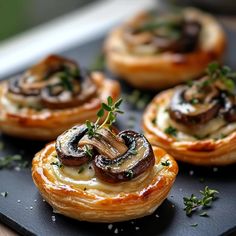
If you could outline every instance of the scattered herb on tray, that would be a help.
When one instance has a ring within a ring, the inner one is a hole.
[[[11,155],[3,157],[0,157],[0,169],[13,167],[17,162],[19,166],[21,164],[23,163],[18,163],[22,161],[22,156],[17,154],[13,155]]]
[[[204,217],[208,217],[208,213],[205,211],[201,213],[200,212],[199,216]]]
[[[194,223],[194,224],[189,225],[192,227],[197,227],[198,225],[198,223]]]
[[[4,148],[4,142],[0,141],[0,150],[3,150]]]
[[[105,57],[104,53],[99,53],[90,66],[90,71],[104,71],[105,69]]]
[[[142,109],[146,107],[146,106],[149,102],[151,98],[151,96],[150,95],[146,93],[142,93],[142,92],[136,89],[135,89],[130,93],[132,94],[127,94],[126,97],[127,101],[138,109]]]
[[[185,207],[184,210],[186,213],[186,215],[190,216],[192,213],[201,207],[202,208],[206,207],[210,207],[212,203],[216,198],[216,194],[218,194],[218,191],[213,189],[210,189],[207,185],[204,190],[200,191],[201,195],[202,195],[201,198],[197,198],[193,193],[190,197],[184,197],[183,199]]]

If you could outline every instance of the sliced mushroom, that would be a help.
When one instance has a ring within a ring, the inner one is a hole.
[[[57,138],[55,148],[56,146],[56,151],[59,159],[64,165],[73,166],[77,166],[81,165],[85,163],[89,160],[89,156],[86,152],[86,150],[78,146],[78,144],[82,137],[86,134],[88,128],[84,125],[78,125],[66,131]]]
[[[79,71],[78,67],[76,63],[72,61],[56,55],[51,55],[24,73],[21,77],[17,77],[10,80],[8,84],[8,89],[11,94],[15,94],[20,96],[16,96],[15,102],[19,99],[19,103],[23,103],[20,100],[26,99],[26,96],[33,96],[38,99],[36,99],[39,107],[46,107],[52,109],[60,109],[74,107],[79,105],[87,101],[96,95],[97,90],[97,86],[90,77],[89,73],[84,73],[84,71]]]
[[[65,71],[70,74],[74,76],[79,76],[78,73],[78,68],[77,63],[73,61],[57,55],[51,55],[46,58],[26,71],[24,75],[24,83],[25,81],[28,86],[31,84],[31,86],[35,86],[39,85],[35,82],[39,82],[47,80],[49,77],[57,72]]]
[[[62,72],[66,73],[71,76],[79,79],[78,68],[77,64],[70,60],[55,55],[51,55],[25,72],[22,76],[14,78],[9,81],[9,91],[13,93],[20,94],[27,96],[35,96],[40,94],[41,89],[50,84],[55,83],[54,80],[58,81],[58,78],[50,79],[56,73]]]
[[[64,88],[63,85],[59,84],[51,85],[44,88],[41,92],[41,96],[42,104],[46,107],[50,108],[51,109],[60,109],[78,106],[79,105],[85,102],[91,98],[95,96],[97,89],[96,85],[89,78],[84,80],[81,85],[81,90],[80,87],[77,89],[75,88],[78,87],[78,83],[68,82],[73,86],[73,90],[69,90]]]
[[[220,101],[217,99],[213,99],[209,101],[208,102],[209,98],[205,104],[204,100],[202,103],[192,104],[184,99],[184,94],[187,88],[187,87],[184,86],[177,89],[174,94],[171,101],[169,111],[170,118],[176,121],[187,125],[198,124],[202,124],[207,122],[216,116],[217,116],[221,106]]]
[[[84,136],[80,141],[79,145],[83,146],[84,145],[90,145],[94,147],[97,151],[99,153],[111,159],[114,159],[124,154],[127,150],[127,148],[123,140],[115,135],[109,130],[107,128],[103,128],[96,131],[96,135],[95,136],[91,138],[87,135]]]
[[[59,136],[56,141],[56,149],[59,159],[64,165],[73,166],[79,166],[91,160],[91,156],[89,156],[85,147],[90,147],[92,150],[94,159],[93,164],[97,177],[107,182],[113,183],[127,181],[141,174],[149,168],[154,165],[155,160],[153,151],[151,146],[147,140],[143,135],[130,130],[124,131],[116,135],[106,128],[98,129],[93,137],[89,137],[87,133],[87,129],[85,125],[76,126]]]
[[[201,29],[201,24],[196,21],[185,20],[181,17],[175,18],[177,17],[169,16],[164,19],[158,19],[156,22],[155,19],[151,18],[150,22],[143,23],[137,27],[137,25],[133,29],[129,24],[125,31],[123,37],[129,47],[133,50],[137,51],[135,47],[144,47],[152,48],[152,51],[161,52],[169,51],[173,52],[186,53],[194,50],[197,46],[200,33]]]
[[[236,97],[232,95],[227,95],[223,93],[222,95],[224,102],[224,107],[221,111],[222,116],[223,114],[224,119],[228,121],[229,122],[235,122],[236,120]]]
[[[154,165],[155,161],[153,151],[151,146],[147,140],[143,135],[129,130],[119,133],[118,137],[124,140],[125,144],[128,149],[125,153],[115,158],[110,158],[109,156],[101,155],[97,155],[93,163],[96,175],[101,179],[107,182],[114,183],[125,181],[129,180],[136,177]]]
[[[35,89],[23,90],[21,86],[20,87],[20,82],[21,78],[17,77],[13,77],[15,78],[10,79],[8,83],[8,91],[14,94],[26,96],[38,96],[40,94],[40,90],[39,89]]]

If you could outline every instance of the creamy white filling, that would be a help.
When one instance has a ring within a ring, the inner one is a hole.
[[[161,171],[165,167],[160,163],[156,164],[153,168],[149,170],[137,177],[129,181],[118,183],[112,183],[105,182],[101,180],[96,177],[95,172],[91,163],[78,167],[71,167],[67,166],[59,167],[56,165],[51,165],[50,163],[59,161],[56,156],[55,158],[55,153],[52,153],[49,158],[49,162],[47,167],[52,173],[56,178],[59,183],[64,184],[71,185],[82,190],[93,192],[99,192],[99,195],[109,194],[112,195],[123,194],[129,192],[135,192],[141,190],[147,186],[147,183],[150,183],[155,175]],[[165,160],[169,160],[167,156]]]
[[[1,98],[1,103],[4,107],[6,111],[7,112],[13,114],[17,114],[21,113],[22,114],[28,114],[29,108],[34,109],[41,109],[37,102],[33,99],[27,98],[28,100],[26,101],[27,105],[25,106],[22,104],[17,103],[13,101],[10,101],[12,100],[7,98],[9,97],[3,96]],[[49,110],[47,109],[43,109],[45,112]]]
[[[177,129],[176,135],[176,139],[180,141],[194,141],[200,139],[198,138],[205,139],[214,139],[221,138],[230,134],[236,130],[236,122],[228,123],[222,118],[217,118],[213,119],[205,124],[200,125],[196,125],[195,127],[188,128],[188,127],[176,122],[170,118],[168,111],[167,113],[167,108],[168,106],[166,104],[159,108],[158,109],[156,115],[156,124],[160,130],[165,131],[165,129],[171,126]]]

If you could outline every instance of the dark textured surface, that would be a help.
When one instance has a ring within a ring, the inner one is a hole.
[[[31,177],[30,168],[19,171],[13,170],[0,170],[0,192],[8,191],[9,195],[5,198],[0,195],[0,220],[24,235],[29,235],[33,234],[46,236],[49,235],[79,235],[83,236],[92,235],[111,235],[118,230],[119,234],[124,235],[177,235],[181,236],[186,235],[204,235],[211,236],[232,233],[236,225],[236,218],[235,214],[236,210],[236,166],[215,168],[199,168],[188,165],[180,164],[180,171],[173,188],[167,199],[153,215],[137,220],[121,223],[113,224],[111,230],[108,229],[108,224],[102,224],[88,223],[76,221],[60,215],[53,213],[52,209],[47,203],[43,201],[32,181]],[[201,217],[196,214],[188,218],[183,210],[183,196],[189,196],[193,193],[199,196],[199,190],[204,188],[206,185],[219,191],[219,197],[208,211],[209,217]],[[35,152],[39,151],[45,144],[41,143],[11,138],[3,135],[1,138],[5,145],[1,155],[21,153],[24,159],[30,162]],[[65,52],[64,55],[77,59],[83,67],[89,65],[100,50],[102,43],[102,39],[98,39],[81,47]],[[129,116],[135,116],[136,124],[135,129],[140,130],[141,111],[136,109],[134,105],[126,103],[123,108],[127,111],[124,116],[119,119],[118,126],[121,128],[127,128]],[[226,59],[227,63],[235,68],[236,65],[234,60],[236,53],[234,41],[236,35],[233,31],[229,32],[230,44]],[[122,83],[124,95],[130,93],[132,90],[127,84]],[[52,222],[52,216],[56,216],[56,221]],[[197,223],[198,227],[192,227],[191,224]],[[147,95],[152,96],[151,92]],[[204,182],[199,181],[203,178]]]

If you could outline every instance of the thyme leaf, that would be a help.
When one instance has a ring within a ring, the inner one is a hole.
[[[186,213],[186,215],[190,216],[191,214],[199,208],[202,207],[202,208],[206,207],[210,207],[212,203],[216,198],[216,194],[218,194],[218,191],[213,189],[211,189],[207,186],[206,185],[205,189],[200,191],[201,195],[202,195],[201,198],[197,198],[193,193],[190,197],[184,197],[183,199],[185,207],[184,210]],[[203,216],[203,212],[199,215]],[[206,216],[205,214],[204,216]]]

